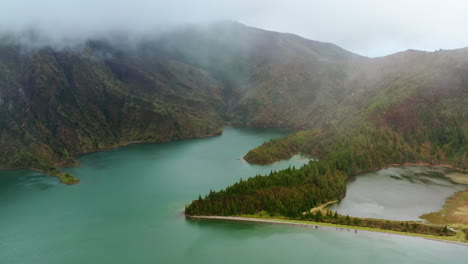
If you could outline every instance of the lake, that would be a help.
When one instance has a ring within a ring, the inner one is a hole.
[[[467,189],[468,185],[461,184],[453,182],[443,175],[454,171],[448,168],[440,167],[410,166],[404,166],[400,167],[392,167],[372,172],[363,173],[352,177],[348,180],[346,196],[340,203],[332,205],[328,208],[341,214],[353,216],[397,220],[416,220],[423,221],[418,217],[426,213],[437,211],[445,204],[445,200],[457,191]]]
[[[141,144],[84,155],[79,158],[81,166],[65,169],[81,180],[79,184],[72,186],[60,184],[57,179],[34,171],[22,170],[0,171],[0,261],[5,264],[122,263],[286,263],[312,262],[326,263],[464,263],[468,257],[468,247],[410,237],[366,232],[351,232],[280,225],[199,220],[187,220],[179,214],[187,203],[213,189],[217,190],[244,178],[292,166],[300,166],[308,161],[299,157],[266,166],[250,165],[241,159],[247,151],[270,139],[285,135],[286,131],[274,130],[240,129],[228,127],[221,136],[208,138],[176,141],[158,144]]]

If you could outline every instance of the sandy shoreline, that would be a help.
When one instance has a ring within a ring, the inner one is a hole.
[[[312,222],[308,223],[290,222],[279,219],[265,219],[255,218],[227,216],[193,216],[185,214],[185,217],[193,219],[219,220],[260,223],[293,225],[298,226],[313,227],[317,228],[319,227],[327,229],[344,230],[352,230],[356,232],[360,231],[364,232],[383,233],[393,235],[408,236],[410,237],[421,238],[435,241],[448,243],[458,245],[467,246],[468,248],[468,243],[459,242],[421,236],[418,234],[414,234],[410,233],[408,234],[397,232],[389,232],[386,230],[380,229],[372,230],[355,228],[346,226],[342,226],[330,224]]]

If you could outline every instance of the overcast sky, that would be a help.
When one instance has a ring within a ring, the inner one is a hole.
[[[184,0],[7,0],[0,0],[0,30],[18,31],[27,28],[38,27],[55,36],[70,36],[77,35],[84,36],[110,30],[123,29],[135,31],[143,31],[162,28],[181,23],[191,23],[221,20],[233,20],[252,26],[277,31],[294,33],[310,39],[334,43],[348,50],[370,57],[381,56],[408,49],[428,50],[461,48],[468,46],[468,0],[308,0]]]

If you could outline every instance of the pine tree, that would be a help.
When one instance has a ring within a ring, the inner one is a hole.
[[[317,222],[321,222],[323,219],[323,218],[322,214],[320,210],[318,210],[318,211],[315,215],[315,219]]]

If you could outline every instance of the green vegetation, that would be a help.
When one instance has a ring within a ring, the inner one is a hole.
[[[361,121],[356,124],[345,125],[341,127],[327,127],[299,132],[281,139],[274,139],[249,152],[244,158],[251,163],[268,164],[284,158],[288,158],[297,153],[301,153],[321,159],[327,159],[334,160],[339,163],[338,168],[342,168],[349,173],[355,173],[356,171],[376,169],[393,164],[415,163],[442,164],[464,169],[468,168],[468,157],[467,153],[468,139],[468,130],[462,127],[467,124],[445,121],[439,116],[437,111],[425,110],[429,111],[420,114],[428,117],[424,122],[419,119],[419,125],[410,129],[394,127],[384,118],[377,120],[366,117],[361,117]],[[415,110],[411,115],[418,115]]]
[[[121,39],[94,39],[82,44],[58,50],[45,46],[29,47],[17,42],[15,36],[0,36],[0,145],[0,168],[32,168],[44,171],[50,166],[57,167],[77,164],[73,157],[80,154],[123,145],[133,142],[160,142],[183,138],[201,137],[219,134],[226,123],[254,126],[285,127],[296,127],[296,123],[287,121],[292,111],[299,113],[295,107],[289,113],[276,111],[277,106],[294,103],[295,99],[315,95],[315,90],[304,94],[298,90],[321,81],[308,75],[301,68],[312,66],[322,60],[331,62],[323,71],[342,72],[335,68],[335,62],[364,58],[331,44],[306,40],[299,37],[251,28],[237,23],[216,23],[211,25],[182,27],[157,36],[147,35],[138,42],[126,43]],[[285,98],[281,90],[291,87],[298,91]],[[263,88],[283,80],[276,88],[264,94]],[[285,67],[288,63],[302,67]],[[275,110],[272,116],[268,115],[270,110]],[[287,75],[290,81],[284,81]],[[317,87],[317,91],[326,87]]]
[[[68,184],[70,185],[75,184],[79,182],[79,180],[72,175],[68,173],[64,173],[57,170],[54,170],[54,172],[46,173],[57,177],[58,177],[62,183]]]
[[[440,211],[429,213],[419,217],[433,223],[438,224],[449,225],[456,228],[463,229],[465,232],[468,231],[468,190],[464,190],[456,193],[449,198],[447,200],[443,207]]]
[[[327,210],[325,214],[320,211],[316,213],[307,213],[302,215],[301,220],[320,222],[350,226],[364,227],[401,232],[405,232],[423,234],[441,236],[455,236],[456,232],[452,231],[445,226],[435,225],[430,225],[419,222],[411,221],[399,221],[376,219],[352,217],[340,215]]]
[[[345,191],[345,176],[328,162],[324,161],[311,163],[311,164],[300,169],[291,168],[277,172],[273,172],[266,176],[256,176],[245,181],[243,180],[225,189],[218,192],[211,191],[204,199],[200,197],[186,208],[185,212],[190,215],[224,215],[253,214],[257,212],[265,210],[271,215],[282,215],[290,217],[297,217],[303,212],[311,208],[331,200],[341,199],[344,195]]]
[[[439,227],[433,230],[436,232],[430,234],[425,234],[419,233],[394,231],[387,229],[386,230],[378,228],[367,227],[359,226],[355,226],[340,224],[334,224],[326,222],[318,222],[311,220],[294,220],[283,217],[270,217],[269,214],[262,212],[254,215],[241,215],[234,218],[226,217],[228,218],[222,217],[216,218],[214,219],[227,220],[256,221],[269,223],[274,222],[285,224],[295,224],[320,226],[324,226],[337,228],[344,229],[351,229],[378,232],[388,233],[392,234],[405,235],[445,241],[456,242],[468,243],[465,237],[465,232],[456,232],[454,236],[452,232],[451,235],[446,235],[444,231],[445,227]],[[442,229],[442,235],[438,235],[440,230]],[[404,226],[406,222],[402,222]],[[411,224],[408,222],[408,226]],[[379,220],[382,221],[387,221],[385,220]],[[450,231],[449,229],[446,230]]]
[[[405,86],[399,81],[392,84],[392,89],[386,93],[382,91],[378,94],[367,94],[372,100],[361,101],[364,107],[357,107],[357,105],[345,105],[330,115],[330,121],[318,125],[314,128],[296,133],[281,139],[272,140],[250,151],[244,158],[250,163],[268,164],[284,158],[288,158],[297,153],[305,154],[327,163],[338,172],[346,177],[364,171],[375,170],[389,166],[401,164],[425,164],[442,165],[464,169],[468,168],[468,142],[467,103],[461,91],[468,83],[464,81],[454,84],[448,90],[440,84],[446,81],[438,80],[435,88],[413,80]],[[353,115],[342,113],[345,108],[354,110]],[[369,107],[365,107],[368,102],[373,102]],[[305,170],[310,164],[298,170]],[[393,93],[398,99],[388,95]],[[460,97],[456,98],[457,93]]]
[[[261,30],[234,23],[216,23],[211,25],[182,27],[155,37],[147,36],[137,43],[126,43],[121,39],[95,40],[60,50],[44,47],[29,49],[16,42],[14,37],[0,37],[0,167],[37,169],[46,172],[51,167],[76,165],[75,155],[137,142],[160,142],[183,138],[201,137],[218,134],[226,123],[258,127],[284,127],[301,131],[286,138],[273,140],[248,153],[245,158],[249,162],[266,164],[301,153],[324,160],[323,165],[334,169],[331,183],[342,185],[338,180],[361,170],[375,169],[395,163],[415,163],[444,164],[467,169],[468,98],[466,94],[468,70],[468,49],[432,53],[408,51],[381,58],[369,59],[344,50],[333,44],[307,40],[298,36]],[[298,199],[305,196],[298,186],[279,186]],[[340,198],[338,192],[333,192],[316,197]],[[303,177],[304,184],[309,184],[307,177]],[[273,186],[252,192],[266,191]]]
[[[262,157],[261,153],[276,153],[286,146],[290,149],[300,149],[304,153],[310,153],[319,158],[319,161],[313,161],[299,169],[292,168],[282,171],[274,172],[267,176],[256,176],[245,181],[241,181],[219,192],[212,192],[203,199],[195,201],[187,207],[186,213],[197,215],[221,215],[252,214],[264,210],[271,215],[281,215],[296,218],[309,209],[329,201],[340,199],[345,195],[345,181],[347,177],[361,171],[378,169],[393,164],[399,164],[407,162],[430,162],[435,156],[426,154],[425,150],[417,151],[408,144],[402,136],[392,130],[363,125],[353,130],[349,130],[347,134],[319,133],[306,136],[300,132],[298,137],[302,140],[297,140],[296,134],[288,137],[284,140],[274,140],[265,144],[266,147],[254,150],[249,154]],[[463,147],[452,143],[453,148],[457,149]]]
[[[75,156],[80,154],[108,148],[113,148],[133,142],[160,142],[177,139],[209,136],[219,134],[225,124],[217,110],[223,106],[220,84],[202,71],[182,63],[175,68],[169,59],[158,58],[156,50],[136,55],[128,50],[117,56],[119,51],[103,42],[91,42],[84,48],[56,51],[46,47],[25,52],[26,47],[6,41],[0,38],[0,168],[32,168],[60,178],[63,183],[77,183],[76,179],[53,168],[64,166],[76,165]],[[147,65],[152,61],[157,61],[162,65]],[[131,59],[134,55],[140,59]]]

